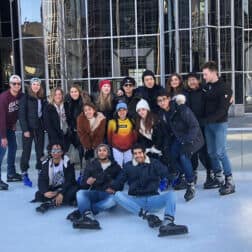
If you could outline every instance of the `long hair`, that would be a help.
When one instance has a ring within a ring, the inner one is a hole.
[[[62,101],[63,103],[64,93],[64,92],[61,87],[55,87],[57,88],[53,88],[50,92],[50,94],[48,100],[50,104],[54,104],[54,98],[57,91],[60,91],[62,95]]]
[[[84,112],[84,108],[87,106],[91,107],[92,109],[93,107],[94,112],[95,110],[94,117],[98,116],[97,115],[97,107],[96,107],[94,103],[93,105],[93,103],[89,101],[89,102],[84,103],[83,106],[83,113],[86,118],[86,116]]]
[[[101,92],[103,91],[100,91],[98,96],[97,98],[96,105],[98,109],[98,111],[102,111],[102,112],[107,110],[111,110],[112,108],[112,102],[113,98],[112,93],[110,93],[106,96]]]
[[[37,99],[41,99],[44,98],[44,89],[42,85],[41,83],[39,91],[36,93],[33,92],[32,89],[31,85],[29,85],[27,90],[28,94],[29,95]]]
[[[166,85],[166,89],[169,95],[173,96],[182,92],[183,88],[183,81],[182,76],[177,73],[173,73],[168,79]],[[172,77],[176,76],[179,80],[179,85],[175,90],[172,86],[171,88]]]
[[[157,116],[152,112],[148,110],[147,112],[147,116],[146,117],[143,121],[145,129],[145,133],[150,133],[152,128],[153,128],[154,125],[157,121]],[[142,118],[138,115],[136,121],[136,129],[138,133],[140,129],[140,123]]]

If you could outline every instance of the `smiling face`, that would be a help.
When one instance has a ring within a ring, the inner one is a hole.
[[[62,147],[59,145],[55,144],[54,146],[53,144],[51,151],[51,155],[53,159],[54,163],[59,163],[59,161],[62,157],[63,153]]]
[[[61,91],[60,90],[56,90],[55,94],[53,99],[55,104],[58,105],[60,105],[63,101],[63,95]]]
[[[187,81],[187,83],[190,89],[195,90],[197,90],[199,87],[199,80],[195,77],[189,77]]]
[[[70,90],[69,94],[70,92],[70,97],[74,100],[78,100],[80,96],[79,90],[77,88],[73,87],[72,86]]]
[[[124,120],[126,119],[127,114],[128,110],[123,108],[120,108],[117,112],[119,119]]]
[[[88,120],[89,119],[90,119],[94,117],[96,111],[90,106],[89,105],[85,105],[84,108],[84,113]]]
[[[144,163],[145,161],[145,154],[141,148],[137,148],[133,150],[133,156],[137,163]]]
[[[104,146],[100,146],[97,151],[97,155],[99,160],[103,161],[108,160],[109,156],[108,149]]]
[[[180,79],[175,75],[171,77],[171,82],[170,83],[171,87],[175,89],[179,87],[180,85]]]
[[[132,95],[134,89],[134,85],[131,83],[127,83],[122,86],[124,87],[122,87],[125,93],[125,94],[129,96],[130,95]]]
[[[34,81],[31,85],[31,89],[34,94],[37,94],[39,91],[41,87],[41,86],[40,82],[36,81]]]
[[[104,84],[101,88],[101,92],[105,95],[106,95],[110,94],[111,90],[111,86],[108,84]]]
[[[17,95],[20,91],[21,87],[21,83],[17,78],[13,78],[13,80],[14,81],[10,82],[10,92],[15,95]]]
[[[165,110],[168,111],[170,107],[170,98],[166,96],[158,96],[157,99],[157,103],[160,108]]]
[[[147,117],[148,111],[148,110],[144,108],[141,108],[137,110],[137,112],[141,119],[145,119]]]
[[[217,71],[211,71],[210,69],[206,68],[204,68],[203,71],[203,76],[204,80],[208,83],[213,83],[217,81],[218,80],[218,76]]]
[[[148,75],[144,77],[144,85],[148,88],[153,88],[155,84],[155,79],[152,77],[154,76]]]

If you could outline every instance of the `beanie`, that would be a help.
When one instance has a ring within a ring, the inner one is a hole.
[[[150,111],[150,109],[149,105],[147,101],[143,99],[142,99],[137,103],[136,107],[136,111],[140,110],[138,109],[142,109],[142,108],[147,110]]]
[[[153,72],[150,70],[145,70],[142,75],[142,82],[144,82],[144,77],[147,76],[152,76],[155,81],[155,76]]]
[[[116,107],[116,111],[120,110],[121,109],[128,109],[127,106],[127,104],[125,102],[121,101],[119,101]]]
[[[41,84],[41,80],[39,78],[35,77],[30,80],[30,84],[34,84],[32,83],[37,82],[40,84]]]
[[[134,87],[136,84],[136,82],[134,78],[130,77],[126,77],[122,80],[121,84],[121,88],[126,84],[132,84]]]
[[[101,90],[102,86],[106,84],[110,85],[111,88],[111,84],[110,80],[103,80],[99,82],[99,90]]]

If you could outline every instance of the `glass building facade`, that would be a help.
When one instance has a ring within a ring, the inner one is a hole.
[[[105,78],[112,79],[115,90],[119,85],[120,81],[126,74],[136,78],[138,85],[141,85],[141,74],[146,69],[151,69],[156,73],[158,82],[163,86],[170,73],[178,72],[184,76],[190,71],[195,71],[200,73],[202,65],[209,60],[215,60],[218,64],[219,71],[223,79],[233,87],[235,102],[233,108],[235,114],[241,114],[252,111],[252,0],[107,0],[12,0],[0,2],[0,60],[1,66],[0,73],[1,83],[6,83],[10,74],[14,72],[21,75],[24,87],[31,77],[37,76],[42,79],[48,93],[52,87],[61,85],[65,91],[71,83],[76,82],[90,92],[96,91],[98,81]]]

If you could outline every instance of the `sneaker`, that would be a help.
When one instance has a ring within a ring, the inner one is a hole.
[[[70,220],[72,222],[75,220],[79,219],[80,217],[81,219],[81,214],[79,210],[77,210],[79,209],[75,210],[69,214],[67,215],[66,219]]]
[[[183,225],[177,225],[173,223],[168,223],[170,224],[162,225],[160,226],[159,231],[159,235],[157,236],[161,237],[165,236],[174,235],[184,234],[188,233],[188,229],[187,226]]]
[[[91,211],[87,211],[82,214],[82,216],[78,219],[73,221],[73,228],[84,229],[100,229],[100,225],[98,221],[96,220]]]
[[[0,190],[8,190],[8,184],[4,182],[1,180],[0,181]]]
[[[16,173],[12,175],[7,175],[7,182],[17,182],[22,181],[22,176],[20,174]]]
[[[232,176],[227,176],[225,179],[225,183],[220,187],[219,191],[220,195],[226,195],[231,194],[235,192],[235,186],[233,182]]]
[[[188,183],[187,185],[187,189],[185,194],[184,197],[186,201],[189,201],[195,197],[195,187],[193,181],[192,183]]]
[[[25,186],[32,187],[32,182],[29,178],[27,173],[23,175],[23,183]]]

